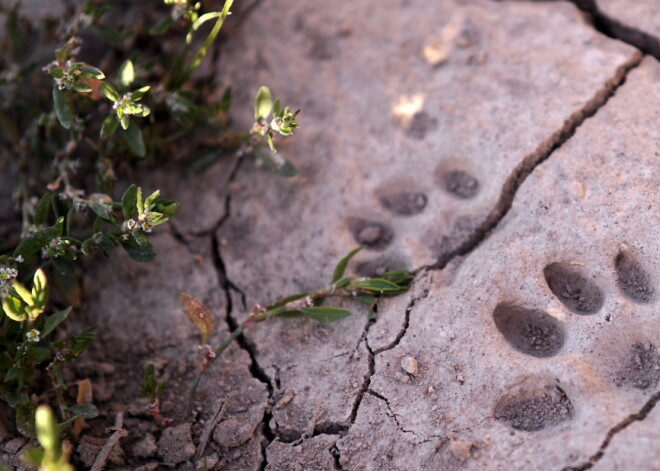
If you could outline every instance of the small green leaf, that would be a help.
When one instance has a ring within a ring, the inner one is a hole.
[[[155,190],[152,194],[145,199],[144,204],[144,209],[147,211],[151,211],[155,205],[156,202],[160,195],[160,191],[159,190]]]
[[[105,78],[105,74],[99,69],[91,66],[84,66],[80,68],[80,71],[82,76],[96,79],[101,80]]]
[[[34,364],[38,365],[50,358],[52,353],[48,348],[31,345],[28,350],[28,355]]]
[[[98,410],[93,404],[87,403],[82,404],[78,404],[73,406],[67,407],[67,410],[74,414],[87,419],[92,419],[96,418],[99,414]]]
[[[23,452],[22,457],[24,461],[25,461],[33,467],[38,469],[42,462],[44,458],[45,453],[44,449],[39,447],[35,447]],[[0,464],[0,471],[9,471],[10,468],[3,469]]]
[[[137,208],[137,199],[138,189],[136,185],[132,183],[127,189],[124,193],[122,197],[121,203],[122,207],[122,212],[125,220],[136,218],[138,213]]]
[[[50,243],[54,239],[60,235],[60,227],[54,226],[39,230],[21,241],[12,256],[16,257],[20,255],[26,258],[36,253]]]
[[[131,234],[133,240],[139,245],[144,247],[149,245],[149,241],[146,235],[141,232],[138,230],[134,230]]]
[[[16,417],[15,421],[18,431],[22,434],[31,437],[35,437],[35,412],[34,405],[29,401],[15,405]]]
[[[335,268],[331,282],[334,283],[342,278],[346,269],[348,264],[355,255],[362,250],[362,246],[356,248],[350,252],[343,258],[340,261]]]
[[[17,322],[21,322],[27,320],[29,316],[26,310],[26,306],[21,300],[20,298],[10,295],[5,297],[2,301],[2,307],[5,314],[11,319]]]
[[[131,93],[130,98],[133,101],[138,101],[143,98],[146,93],[150,90],[150,86],[145,86],[136,90]]]
[[[152,245],[147,241],[147,245],[141,245],[136,242],[134,238],[130,238],[129,240],[122,243],[122,245],[127,252],[130,257],[135,260],[141,262],[148,262],[153,261],[156,257],[156,253]]]
[[[282,177],[290,178],[296,176],[298,173],[296,167],[287,159],[283,157],[281,153],[276,155],[270,153],[264,149],[258,148],[256,152],[257,157],[261,159],[267,167]]]
[[[108,208],[104,205],[100,203],[94,202],[88,202],[87,204],[90,209],[98,216],[106,220],[110,220],[110,213],[108,212]]]
[[[297,310],[292,310],[290,311],[284,311],[280,313],[279,313],[274,317],[281,318],[290,319],[303,317],[304,315],[301,311]]]
[[[282,111],[280,99],[279,98],[275,100],[273,107],[273,115],[277,117],[281,116]]]
[[[127,130],[130,125],[130,120],[129,115],[121,113],[118,112],[119,121],[121,126],[123,130]],[[130,148],[130,143],[129,146]]]
[[[350,284],[354,279],[353,277],[346,277],[334,282],[335,287],[338,289],[344,288]]]
[[[36,226],[44,225],[47,221],[51,206],[53,197],[53,193],[45,193],[42,197],[37,205],[35,209],[34,217],[33,221]]]
[[[26,305],[30,306],[30,307],[34,305],[34,299],[31,292],[22,284],[14,279],[13,287],[16,292]]]
[[[169,220],[174,216],[180,207],[180,203],[176,201],[163,198],[160,198],[156,203],[154,207],[155,211],[163,214],[163,216]]]
[[[225,90],[220,101],[219,106],[220,111],[222,111],[227,112],[229,109],[231,105],[232,101],[232,87],[228,86]]]
[[[88,85],[82,82],[79,82],[75,83],[73,88],[76,92],[83,93],[87,93],[92,91],[92,88]]]
[[[141,129],[135,122],[131,121],[121,133],[122,137],[123,137],[132,153],[139,157],[146,157],[146,149]],[[128,116],[124,116],[126,120],[128,123]],[[123,118],[122,120],[122,128],[124,125]]]
[[[70,129],[73,123],[73,114],[69,100],[69,94],[65,91],[59,89],[56,84],[53,88],[53,99],[56,116],[61,125],[66,129]]]
[[[53,77],[57,79],[62,79],[64,76],[64,72],[62,68],[60,67],[55,67],[49,71],[49,74]]]
[[[273,106],[271,93],[268,87],[262,86],[258,91],[255,101],[255,119],[257,122],[263,120],[267,118],[271,112]]]
[[[359,280],[352,283],[352,287],[376,293],[393,292],[401,291],[402,288],[399,286],[386,280],[375,278],[377,279],[371,279]]]
[[[266,136],[265,136],[270,149],[271,153],[276,154],[277,152],[276,148],[274,144],[274,140],[272,135],[270,134],[266,134]]]
[[[41,332],[41,336],[44,337],[48,336],[59,324],[65,320],[71,311],[72,307],[71,306],[50,316],[46,320],[44,326]]]
[[[372,305],[376,304],[377,300],[376,297],[367,295],[359,295],[352,298],[357,301],[367,305]]]
[[[20,404],[24,404],[29,402],[29,398],[26,394],[12,391],[7,393],[4,397],[10,407],[13,408]]]
[[[114,113],[105,118],[100,133],[100,137],[103,141],[108,138],[115,133],[119,125],[119,122],[116,115]]]
[[[129,87],[135,79],[135,74],[133,62],[128,58],[121,66],[118,73],[119,77],[119,83],[121,87],[125,89]]]
[[[163,34],[169,30],[174,21],[171,15],[167,15],[167,16],[160,20],[153,26],[149,29],[149,34],[154,35],[159,35]]]
[[[145,210],[144,203],[143,195],[143,191],[141,187],[137,187],[136,204],[136,206],[138,214],[142,214]]]
[[[101,89],[104,95],[110,100],[114,102],[117,102],[121,100],[121,97],[119,93],[114,87],[113,85],[108,82],[103,82],[101,85]]]
[[[65,275],[72,275],[75,271],[75,265],[72,259],[61,257],[52,257],[50,260],[53,266],[60,274]]]
[[[314,306],[310,307],[303,307],[299,309],[305,316],[318,321],[326,323],[338,321],[351,315],[351,312],[345,309],[339,308],[319,306]]]
[[[297,294],[291,295],[280,299],[275,303],[272,305],[268,306],[268,310],[283,306],[288,303],[294,301],[301,299],[309,295],[309,293],[299,293]]]

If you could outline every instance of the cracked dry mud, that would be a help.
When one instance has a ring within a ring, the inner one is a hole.
[[[401,470],[658,469],[660,377],[660,252],[658,248],[660,72],[657,56],[660,6],[656,1],[602,0],[566,2],[390,0],[322,3],[260,1],[224,47],[217,79],[235,88],[234,123],[249,130],[253,92],[262,84],[301,109],[301,131],[279,147],[301,170],[294,180],[279,179],[250,161],[228,157],[203,174],[181,178],[170,168],[151,176],[151,183],[184,204],[170,232],[161,230],[153,239],[161,256],[154,264],[136,265],[119,255],[103,263],[85,280],[86,318],[102,324],[103,337],[90,357],[109,366],[94,378],[102,394],[97,400],[109,425],[117,411],[125,411],[129,436],[120,441],[129,467],[203,469],[204,464],[230,470]],[[379,302],[377,320],[369,320],[361,307],[347,303],[354,316],[329,326],[303,320],[271,322],[246,331],[203,378],[192,428],[180,429],[181,452],[157,445],[165,439],[136,400],[143,365],[154,362],[169,384],[163,412],[186,425],[184,398],[194,371],[196,337],[179,310],[178,293],[186,290],[207,304],[218,317],[217,343],[255,304],[325,283],[337,259],[360,242],[367,247],[349,267],[358,274],[373,275],[398,267],[413,270],[417,276],[409,293]]]

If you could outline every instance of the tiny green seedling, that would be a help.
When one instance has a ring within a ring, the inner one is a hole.
[[[276,135],[289,136],[293,134],[295,129],[300,127],[295,119],[301,110],[292,112],[290,106],[282,107],[279,97],[274,103],[269,88],[264,86],[259,89],[255,99],[255,123],[250,131],[251,135],[264,137],[270,149],[269,153],[258,147],[255,152],[262,162],[281,176],[290,177],[297,175],[297,171],[294,165],[279,154],[275,146],[274,139]]]
[[[141,390],[141,396],[149,398],[149,412],[158,424],[165,427],[171,425],[173,419],[167,418],[163,418],[160,409],[160,398],[165,390],[166,386],[166,382],[159,382],[156,377],[155,372],[155,368],[153,364],[149,364],[145,369],[142,389]]]

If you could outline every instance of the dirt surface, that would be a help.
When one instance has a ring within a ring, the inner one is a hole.
[[[660,65],[654,55],[660,3],[616,0],[537,2],[488,0],[311,2],[259,1],[223,46],[216,80],[234,88],[233,125],[250,129],[254,93],[264,83],[286,103],[301,108],[301,131],[278,147],[300,170],[293,180],[276,177],[247,157],[226,156],[201,175],[176,166],[161,169],[143,181],[183,204],[173,226],[154,231],[158,260],[141,266],[118,253],[96,265],[83,281],[84,304],[78,317],[80,325],[99,324],[100,339],[75,370],[77,377],[91,377],[102,416],[90,424],[82,451],[92,455],[110,436],[105,430],[121,412],[128,435],[116,447],[114,462],[130,469],[315,470],[658,469],[660,353],[658,217],[660,176]],[[265,305],[281,296],[327,284],[335,262],[359,243],[366,247],[348,268],[356,274],[375,275],[396,267],[413,270],[416,278],[409,293],[379,302],[375,320],[362,305],[344,303],[354,316],[328,326],[308,320],[279,320],[249,328],[205,374],[192,416],[186,414],[186,399],[196,370],[197,336],[179,307],[179,292],[188,292],[209,306],[219,325],[210,342],[216,345],[259,303]],[[163,431],[150,418],[147,401],[139,396],[143,367],[152,363],[167,384],[162,413],[175,423]],[[0,459],[16,466],[15,455],[28,442],[0,433]]]

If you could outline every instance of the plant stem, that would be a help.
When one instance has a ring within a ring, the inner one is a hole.
[[[226,337],[220,345],[215,351],[216,358],[239,336],[240,336],[247,326],[254,322],[254,320],[249,318],[237,327],[230,335]],[[204,371],[200,370],[197,375],[192,386],[189,397],[187,411],[188,417],[192,412],[193,404],[195,399],[200,381]]]
[[[232,6],[233,0],[226,0],[221,14],[216,21],[216,22],[204,43],[187,68],[176,82],[174,88],[178,89],[187,82],[194,71],[199,65],[207,53],[221,29],[226,18],[229,14],[229,10]]]

